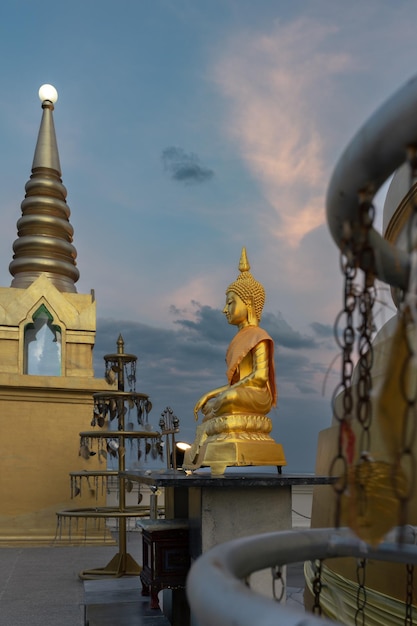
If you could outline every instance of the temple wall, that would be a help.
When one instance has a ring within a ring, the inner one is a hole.
[[[110,389],[106,381],[93,377],[93,350],[96,326],[96,307],[93,296],[59,292],[46,276],[41,275],[28,289],[0,288],[0,439],[2,449],[0,453],[0,546],[18,542],[34,544],[49,542],[54,539],[56,528],[56,512],[63,509],[101,506],[105,504],[105,494],[95,492],[95,488],[82,490],[82,499],[70,497],[70,471],[105,469],[105,463],[100,463],[98,454],[86,460],[79,456],[80,437],[78,432],[89,430],[93,412],[93,393]],[[52,315],[54,323],[62,329],[62,376],[45,376],[24,374],[24,332],[34,313],[43,304]]]
[[[384,460],[384,444],[379,427],[379,418],[377,410],[376,398],[383,382],[390,348],[390,340],[396,320],[395,316],[386,323],[377,336],[373,344],[374,354],[374,360],[372,369],[373,391],[371,398],[373,409],[372,423],[370,431],[370,452],[372,457],[377,460]],[[406,580],[406,571],[405,566],[394,564],[382,564],[378,562],[368,562],[366,576],[367,584],[370,588],[403,601],[405,596]],[[314,487],[311,528],[328,527],[335,527],[336,501],[336,494],[332,486]],[[332,425],[319,433],[315,471],[317,475],[329,475],[331,464],[337,453],[339,426],[334,418]],[[356,559],[330,559],[325,564],[338,573],[354,581],[356,580]],[[417,525],[417,492],[414,492],[409,502],[408,509],[408,524]],[[384,504],[379,501],[378,515],[385,516],[396,503],[388,499]],[[356,447],[359,448],[361,429],[356,422],[353,426],[356,437]],[[417,439],[414,443],[413,457],[417,458]],[[354,511],[351,505],[348,515],[353,515]],[[341,403],[343,396],[338,396],[336,402]],[[356,384],[353,384],[353,393],[356,393]],[[374,491],[378,496],[377,486]],[[341,523],[346,525],[346,518]],[[354,462],[358,461],[357,454]],[[385,495],[382,490],[381,498]]]

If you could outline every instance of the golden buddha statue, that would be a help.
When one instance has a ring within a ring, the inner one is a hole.
[[[203,423],[198,427],[195,441],[185,455],[184,467],[189,469],[210,465],[213,474],[222,474],[227,466],[274,465],[280,470],[286,462],[282,446],[275,443],[270,434],[273,425],[267,414],[277,401],[274,362],[274,343],[268,333],[259,326],[265,299],[265,289],[252,276],[244,247],[239,264],[240,275],[226,290],[226,304],[223,311],[229,324],[237,326],[238,331],[228,347],[226,358],[228,384],[204,394],[195,405],[194,412],[197,421],[200,410],[203,415]]]

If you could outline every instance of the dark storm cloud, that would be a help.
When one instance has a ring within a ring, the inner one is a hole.
[[[214,174],[213,170],[203,166],[200,162],[199,157],[193,153],[187,153],[181,148],[172,146],[165,149],[162,153],[162,159],[165,171],[167,171],[172,179],[187,184],[192,184],[203,183],[213,178]]]
[[[278,409],[270,415],[274,424],[273,435],[275,440],[283,445],[287,461],[286,472],[313,472],[315,467],[318,435],[321,430],[327,428],[331,422],[331,412],[329,402],[321,397],[302,396],[299,393],[297,397],[280,397],[278,401]]]
[[[120,333],[123,337],[125,353],[137,355],[136,391],[149,395],[153,405],[150,417],[151,424],[157,429],[161,412],[168,406],[172,407],[175,413],[179,417],[181,438],[192,443],[195,435],[195,423],[193,415],[193,407],[202,394],[226,383],[225,353],[228,345],[235,332],[235,328],[228,325],[221,311],[193,301],[193,319],[186,318],[185,312],[171,307],[170,311],[174,318],[175,326],[168,328],[158,328],[139,322],[98,319],[94,355],[95,375],[101,378],[104,374],[104,354],[117,352],[117,340]],[[262,325],[273,337],[276,343],[276,375],[279,392],[278,408],[272,416],[277,429],[277,440],[291,441],[290,449],[297,436],[290,417],[297,416],[297,429],[302,420],[321,420],[325,415],[325,402],[321,398],[321,384],[317,382],[317,374],[324,378],[325,368],[313,360],[308,350],[316,347],[314,340],[305,337],[290,327],[280,315],[266,314]],[[303,448],[299,454],[294,450],[297,471],[313,471],[312,461]],[[285,417],[285,437],[281,437],[281,416]],[[296,393],[297,399],[290,405],[286,390],[290,390],[290,396]],[[312,422],[311,430],[315,432],[316,428]]]
[[[137,355],[136,391],[149,395],[153,405],[150,419],[152,426],[157,427],[160,414],[167,406],[171,407],[179,418],[182,439],[192,442],[195,432],[195,424],[193,414],[193,407],[202,394],[209,389],[215,388],[225,383],[225,351],[229,339],[210,340],[210,336],[217,332],[208,330],[200,335],[196,327],[191,329],[185,324],[185,320],[178,320],[178,327],[173,329],[162,329],[138,322],[132,322],[98,319],[94,360],[95,373],[98,378],[104,376],[104,354],[117,352],[116,342],[120,333],[123,337],[125,353]]]
[[[293,349],[307,349],[317,348],[318,344],[314,338],[303,335],[297,331],[296,331],[286,322],[281,313],[275,314],[267,313],[262,316],[262,325],[269,333],[277,344],[278,345]]]
[[[306,395],[312,394],[317,395],[322,394],[322,382],[317,383],[317,374],[321,382],[324,381],[327,372],[326,367],[315,362],[305,354],[300,352],[296,352],[276,346],[275,354],[276,374],[278,385],[287,384],[293,385],[301,394]]]
[[[310,325],[311,329],[312,328],[316,335],[322,338],[329,338],[334,336],[334,329],[332,325],[319,323],[320,322],[312,322]]]
[[[141,380],[141,390],[145,393],[142,382],[146,382],[153,389],[165,388],[171,390],[174,396],[182,395],[183,400],[188,393],[194,393],[194,402],[198,399],[200,386],[203,391],[225,383],[225,355],[227,347],[235,332],[234,328],[227,324],[222,312],[209,306],[193,302],[194,312],[193,319],[177,317],[174,328],[156,328],[139,322],[106,320],[99,319],[97,325],[97,336],[94,354],[96,375],[100,375],[104,370],[103,355],[117,351],[117,337],[122,333],[126,352],[136,354],[138,358],[138,370]],[[287,324],[281,315],[266,314],[263,326],[272,336],[276,345],[277,374],[281,380],[295,382],[303,392],[314,391],[309,385],[314,372],[321,368],[314,364],[305,352],[309,348],[316,348],[315,342],[295,331]],[[181,315],[182,311],[170,311]]]
[[[311,385],[300,383],[295,383],[295,385],[299,392],[304,395],[315,394],[317,394],[321,391],[315,387]]]
[[[201,339],[209,341],[224,343],[225,348],[230,341],[235,331],[231,326],[227,324],[225,317],[219,309],[214,309],[207,305],[201,305],[194,301],[192,303],[195,308],[195,320],[183,319],[176,319],[175,323],[191,335],[193,334]]]
[[[209,342],[205,336],[190,335],[187,329],[180,328],[179,330],[156,328],[139,322],[106,320],[98,320],[97,329],[97,339],[95,353],[95,364],[108,352],[116,352],[116,342],[120,333],[123,337],[125,350],[128,353],[137,355],[139,364],[149,372],[153,369],[162,371],[162,368],[178,376],[183,372],[192,372],[194,376],[202,369],[207,369],[207,361],[213,361],[223,355],[223,363],[226,342]]]

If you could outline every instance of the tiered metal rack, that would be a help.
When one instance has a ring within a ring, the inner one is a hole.
[[[149,454],[155,459],[163,457],[162,433],[153,430],[148,419],[152,406],[147,394],[135,392],[137,356],[124,352],[124,342],[121,334],[117,341],[117,353],[104,355],[105,376],[109,383],[117,383],[117,388],[93,394],[94,402],[94,411],[91,425],[94,429],[80,432],[80,455],[86,459],[95,454],[107,461],[109,456],[117,458],[118,469],[71,472],[71,494],[73,498],[81,493],[83,481],[89,489],[94,485],[94,489],[97,494],[100,481],[102,489],[107,489],[110,481],[116,481],[118,492],[118,506],[113,507],[109,506],[63,510],[57,513],[58,534],[60,537],[65,527],[71,528],[71,520],[83,520],[86,528],[89,520],[93,520],[94,524],[113,518],[117,519],[118,533],[118,551],[105,567],[86,570],[80,573],[80,577],[84,579],[95,578],[103,576],[116,577],[127,575],[139,575],[141,568],[127,551],[127,542],[126,535],[128,519],[144,516],[144,509],[140,505],[140,491],[137,506],[126,506],[126,492],[132,491],[133,485],[123,477],[122,473],[126,470],[126,451],[129,444],[131,455],[137,454],[138,461],[145,460]],[[125,379],[128,383],[129,390],[125,392]],[[113,423],[117,424],[117,429],[112,428]]]

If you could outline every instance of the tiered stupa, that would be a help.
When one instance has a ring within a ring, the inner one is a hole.
[[[61,179],[61,170],[54,125],[53,114],[57,93],[51,85],[44,85],[39,91],[43,112],[30,178],[26,185],[26,195],[21,205],[22,215],[17,223],[18,235],[13,245],[14,256],[9,268],[13,278],[11,286],[0,288],[0,438],[5,443],[1,459],[0,486],[0,545],[19,542],[42,543],[51,541],[55,537],[56,511],[70,506],[68,476],[73,469],[93,469],[98,462],[94,457],[87,460],[79,456],[78,434],[91,417],[93,406],[93,393],[111,388],[103,379],[93,378],[93,352],[96,328],[96,306],[94,293],[78,294],[75,285],[79,277],[76,261],[76,250],[72,243],[73,229],[69,221],[70,210],[66,202],[67,193]],[[104,497],[100,494],[91,493],[85,497],[96,505]]]

